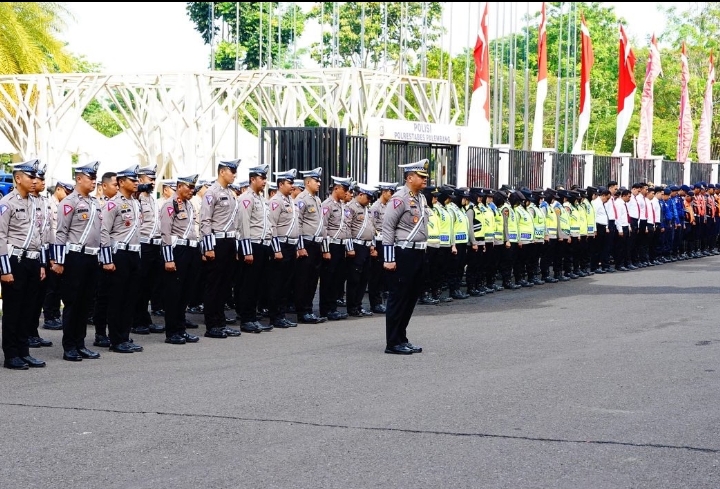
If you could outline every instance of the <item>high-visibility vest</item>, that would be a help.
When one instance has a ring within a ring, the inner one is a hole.
[[[548,213],[546,217],[546,227],[548,234],[550,238],[557,238],[558,234],[559,219],[555,212],[559,205],[557,202],[550,205]]]
[[[518,243],[518,226],[517,217],[515,211],[507,201],[500,209],[500,214],[503,215],[507,212],[507,222],[508,232],[507,241],[514,243]],[[504,225],[504,222],[501,224]]]
[[[561,212],[559,217],[560,225],[560,229],[566,234],[570,235],[571,231],[571,227],[570,214],[564,204],[559,204],[558,202],[558,206]]]
[[[587,214],[581,203],[578,205],[573,207],[573,213],[577,214],[578,218],[579,228],[579,234],[582,236],[586,236],[588,233]]]
[[[569,232],[572,237],[576,237],[579,236],[579,230],[580,232],[578,216],[576,212],[573,212],[573,206],[568,202],[563,203],[563,204],[563,210],[567,213],[568,219],[570,226]]]
[[[452,229],[452,223],[449,211],[440,204],[435,204],[433,210],[437,212],[439,227],[438,226],[441,244],[441,246],[450,246],[450,240]]]
[[[455,204],[450,204],[449,211],[453,213],[453,232],[455,239],[455,244],[466,244],[469,240],[469,235],[468,237],[469,230],[467,214]]]
[[[494,238],[496,242],[504,242],[504,222],[501,210],[502,210],[502,206],[494,212],[495,229],[494,230]]]
[[[428,245],[434,244],[438,244],[441,242],[440,237],[440,226],[439,217],[437,213],[433,210],[429,213],[428,222],[428,237],[427,239]]]
[[[534,210],[533,226],[534,224],[534,240],[540,242],[544,241],[545,237],[546,227],[546,223],[544,211],[536,206],[534,203],[529,206]]]
[[[532,217],[528,211],[521,205],[519,205],[514,208],[517,216],[517,222],[519,237],[519,241],[522,243],[530,243],[533,241],[534,233],[534,227]]]
[[[492,242],[495,238],[495,214],[491,208],[483,205],[478,205],[482,213],[482,228],[486,242]]]
[[[473,206],[473,234],[477,242],[478,241],[485,241],[485,233],[483,223],[484,219],[484,215],[483,211],[478,203],[478,205]]]
[[[596,230],[596,215],[594,207],[587,199],[584,199],[583,202],[585,209],[587,217],[587,226],[588,234],[594,234]]]

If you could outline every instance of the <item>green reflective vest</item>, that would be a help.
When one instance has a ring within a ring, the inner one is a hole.
[[[508,232],[506,241],[513,243],[517,243],[519,238],[518,235],[518,221],[517,216],[515,211],[507,201],[500,209],[503,219],[507,218],[507,224]]]
[[[586,199],[584,199],[583,202],[585,209],[587,217],[587,226],[588,234],[594,234],[596,230],[596,219],[595,210],[592,204]]]
[[[544,213],[542,209],[538,208],[534,203],[529,206],[534,210],[534,223],[533,221],[534,229],[534,240],[538,242],[543,242],[545,238],[546,228],[546,222]]]
[[[573,208],[573,213],[576,213],[578,217],[579,227],[579,234],[582,236],[586,236],[588,233],[587,215],[583,205],[579,204]]]
[[[436,244],[434,245],[440,244],[440,225],[438,213],[437,214],[433,208],[429,214],[428,221],[428,237],[427,241],[429,245]]]
[[[534,226],[532,217],[526,208],[521,205],[514,208],[517,218],[517,222],[519,237],[519,241],[522,243],[531,243],[534,236]]]
[[[451,244],[452,220],[449,211],[440,204],[436,204],[433,208],[438,217],[440,242],[441,242],[441,246],[450,246]]]
[[[468,231],[469,233],[467,214],[455,204],[449,204],[449,211],[453,213],[453,232],[455,239],[455,244],[466,244],[469,240]]]
[[[567,215],[570,226],[569,232],[572,237],[578,237],[580,229],[579,226],[579,221],[577,212],[574,212],[574,208],[568,201],[563,204],[563,209]]]
[[[484,211],[480,208],[481,204],[478,204],[473,207],[473,234],[477,242],[478,241],[485,241],[485,233],[483,224],[484,222]]]
[[[488,242],[492,242],[495,238],[495,214],[491,208],[487,206],[481,205],[479,206],[482,213],[482,228],[484,233],[485,241]]]

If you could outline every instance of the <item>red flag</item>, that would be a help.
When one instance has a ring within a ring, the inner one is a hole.
[[[477,130],[475,144],[481,147],[490,147],[490,120],[489,87],[490,74],[489,67],[488,9],[488,4],[486,1],[483,11],[474,52],[474,59],[476,67],[474,79],[472,97],[468,117],[468,126]]]
[[[546,5],[543,1],[541,11],[541,19],[539,27],[538,40],[538,65],[537,88],[536,103],[531,148],[533,150],[539,150],[542,148],[543,136],[544,104],[547,94],[547,44],[546,21]]]
[[[683,42],[681,54],[681,89],[680,112],[677,146],[677,161],[686,163],[692,142],[694,130],[691,117],[688,86],[689,82],[689,69],[685,43]]]
[[[634,98],[636,90],[636,83],[634,77],[634,72],[636,60],[623,26],[620,25],[619,71],[617,110],[617,120],[616,143],[613,154],[619,153],[622,140],[629,124],[634,107]]]
[[[646,70],[646,75],[643,87],[643,92],[641,97],[640,126],[637,144],[637,156],[644,159],[649,158],[651,154],[653,127],[654,82],[662,71],[660,55],[655,35],[653,33]]]
[[[700,120],[697,146],[698,158],[699,162],[707,163],[711,161],[711,134],[713,107],[712,91],[715,80],[715,72],[712,51],[709,60],[709,71],[705,89],[703,109]]]
[[[590,86],[590,75],[592,67],[594,63],[594,55],[589,31],[583,13],[581,23],[581,79],[580,110],[578,126],[578,135],[572,150],[573,153],[579,153],[582,148],[582,142],[585,134],[589,126],[591,105]]]

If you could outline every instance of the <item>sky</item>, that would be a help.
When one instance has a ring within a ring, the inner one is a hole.
[[[84,55],[89,62],[101,63],[106,73],[177,73],[206,71],[209,64],[210,48],[204,44],[185,11],[186,2],[154,2],[111,4],[103,2],[67,2],[66,5],[75,19],[68,21],[67,29],[59,37],[68,43],[69,50],[77,55]],[[473,46],[475,42],[480,2],[457,5],[451,8],[447,2],[444,18],[450,34],[445,37],[443,43],[444,49],[457,53],[465,46]],[[633,2],[605,2],[614,6],[617,13],[628,21],[627,30],[629,36],[641,43],[654,32],[660,33],[666,24],[663,16],[653,5]],[[518,19],[529,10],[531,14],[540,10],[541,2],[516,2]],[[308,25],[305,38],[299,41],[299,45],[308,44],[319,37],[317,26]],[[493,23],[496,15],[493,10],[500,2],[491,2],[489,7],[490,37],[496,37]],[[510,30],[510,8],[506,9],[506,35]],[[655,5],[684,5],[680,2],[660,2]],[[520,28],[519,21],[515,24]]]

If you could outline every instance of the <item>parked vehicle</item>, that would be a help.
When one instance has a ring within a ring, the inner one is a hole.
[[[13,188],[13,178],[12,174],[0,174],[0,194],[3,196],[8,194]]]

